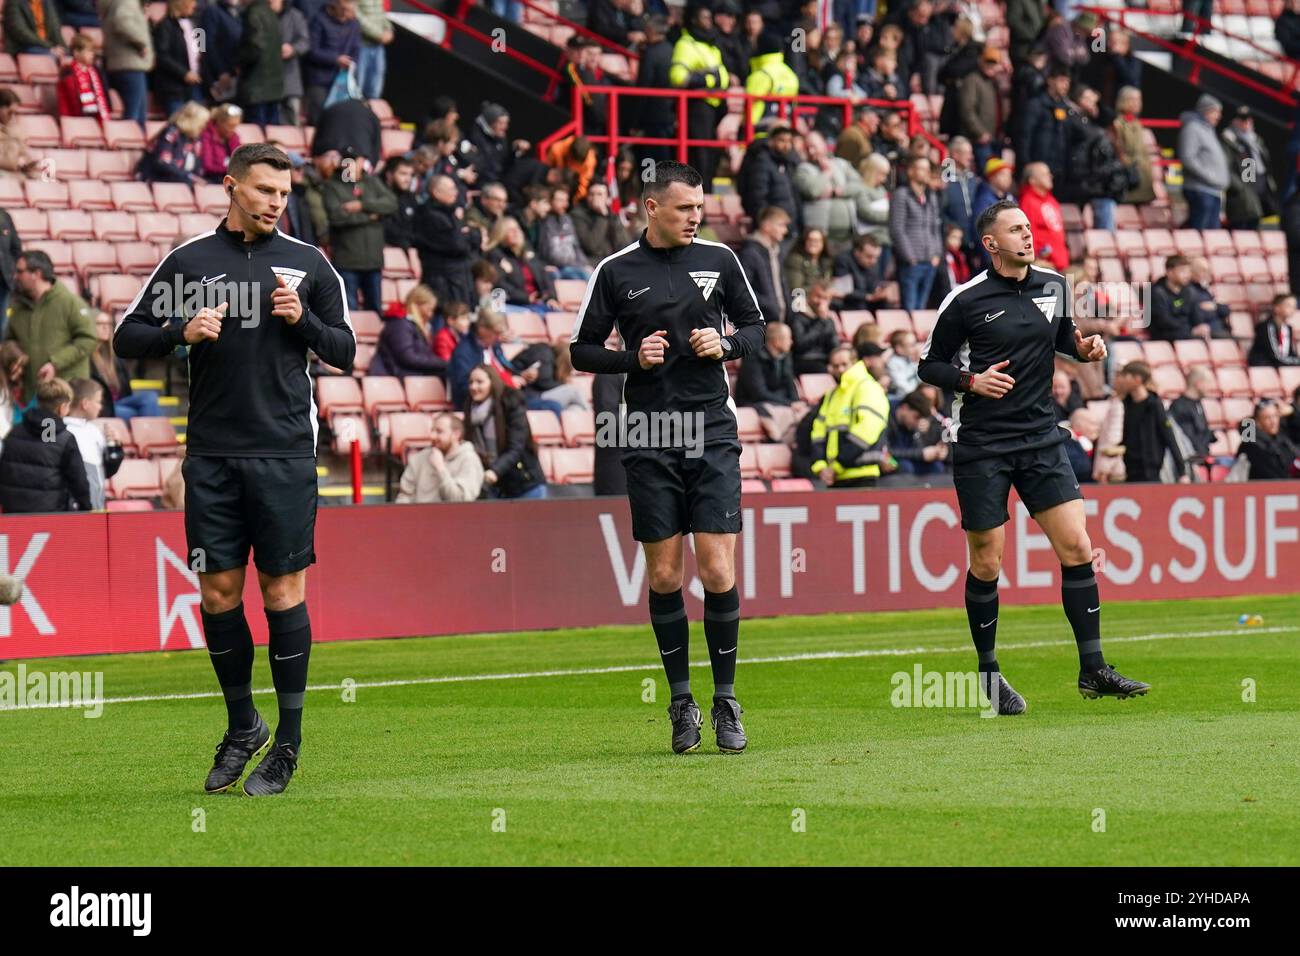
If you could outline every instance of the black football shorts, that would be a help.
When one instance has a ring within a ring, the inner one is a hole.
[[[181,465],[185,484],[185,523],[190,567],[199,571],[216,572],[247,566],[251,546],[258,571],[278,577],[304,569],[315,562],[314,529],[317,506],[317,476],[315,458],[256,458],[187,456]]]
[[[1010,519],[1007,508],[1009,491],[1013,485],[1031,516],[1064,502],[1083,498],[1079,486],[1062,444],[1055,445],[954,463],[954,483],[958,497],[962,529],[978,531],[1000,527]]]
[[[661,541],[677,534],[704,533],[740,533],[741,526],[740,442],[731,439],[704,444],[699,457],[689,457],[687,448],[625,450],[623,459],[626,472],[634,539],[641,542]]]

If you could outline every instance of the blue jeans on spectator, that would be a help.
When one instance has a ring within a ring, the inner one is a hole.
[[[987,160],[995,156],[1001,158],[1001,151],[996,149],[996,141],[992,140],[987,144],[983,144],[973,143],[974,168],[978,176],[982,176]]]
[[[489,5],[491,12],[500,17],[516,23],[522,22],[522,5],[512,0],[490,0]]]
[[[164,116],[169,118],[187,102],[203,102],[203,94],[200,85],[189,86],[188,94],[181,97],[164,99],[160,105]]]
[[[543,483],[538,485],[519,495],[517,499],[544,499],[548,498],[548,490],[547,485]]]
[[[1188,204],[1189,213],[1186,228],[1202,230],[1221,228],[1220,217],[1222,200],[1220,196],[1202,191],[1184,189],[1184,196]]]
[[[53,52],[51,48],[37,45],[20,49],[18,52],[22,54],[37,55],[47,55],[54,56]]]
[[[586,281],[590,279],[591,274],[591,270],[575,266],[559,266],[557,269],[557,274],[560,279],[571,280],[581,280]]]
[[[525,392],[526,406],[528,410],[540,411],[552,411],[558,418],[562,417],[563,406],[559,403],[555,401],[543,398],[538,393],[532,392]]]
[[[131,395],[115,400],[114,405],[115,416],[128,422],[134,417],[160,417],[161,411],[157,393],[151,390],[134,391]]]
[[[1093,213],[1093,228],[1114,232],[1117,200],[1109,198],[1096,198],[1091,200],[1091,205]]]
[[[935,267],[928,261],[905,266],[900,265],[899,276],[901,308],[907,310],[918,310],[926,308],[935,277]]]
[[[386,72],[386,47],[381,44],[370,44],[362,41],[357,77],[362,96],[366,99],[382,98]]]
[[[123,118],[136,121],[143,129],[146,119],[147,91],[147,74],[141,71],[118,71],[107,74],[110,87],[118,92],[123,101]]]
[[[350,309],[360,309],[359,294],[364,296],[366,310],[383,313],[382,296],[382,270],[347,270],[339,269],[339,273],[344,283]]]
[[[276,101],[246,104],[244,122],[261,126],[272,125],[278,125],[280,121],[280,101]]]
[[[76,11],[69,11],[62,9],[62,5],[57,5],[60,7],[59,14],[60,21],[64,25],[75,27],[101,27],[100,20],[96,14]]]

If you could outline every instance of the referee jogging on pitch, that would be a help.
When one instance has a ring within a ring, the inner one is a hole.
[[[637,241],[601,261],[591,277],[577,319],[570,348],[574,368],[597,373],[627,373],[624,397],[628,439],[622,443],[634,537],[643,546],[649,578],[649,613],[671,691],[672,749],[677,753],[693,752],[700,744],[701,713],[690,692],[688,619],[683,599],[683,534],[693,534],[700,579],[704,588],[704,629],[714,678],[712,721],[720,751],[739,754],[747,745],[734,690],[740,611],[735,579],[735,538],[741,529],[740,452],[736,417],[730,407],[725,362],[751,354],[764,343],[764,322],[757,300],[734,252],[728,246],[696,237],[704,210],[701,174],[688,165],[661,160],[642,189],[648,227]],[[689,423],[701,440],[692,446],[660,447],[632,438],[650,422],[667,418]],[[607,350],[604,343],[616,326],[625,349]],[[736,331],[728,335],[723,322],[728,320]]]
[[[305,595],[307,567],[315,561],[317,416],[308,369],[309,349],[330,365],[349,371],[356,343],[348,317],[342,280],[318,248],[283,235],[275,228],[290,195],[290,161],[282,151],[268,144],[248,144],[233,152],[223,184],[231,200],[227,216],[215,229],[181,244],[166,256],[132,302],[113,339],[117,354],[127,358],[164,358],[183,344],[189,346],[190,408],[184,476],[186,538],[192,569],[199,574],[204,635],[228,710],[228,725],[204,787],[209,794],[232,790],[250,760],[271,745],[271,734],[252,701],[253,642],[242,604],[246,567],[252,547],[269,629],[270,665],[280,711],[273,745],[243,783],[244,793],[256,796],[282,793],[297,766],[311,638]]]
[[[966,605],[970,630],[978,653],[981,682],[1000,713],[1023,714],[1027,703],[1001,676],[995,652],[998,595],[1009,490],[1013,484],[1026,508],[1047,536],[1062,566],[1062,603],[1076,640],[1080,660],[1079,691],[1085,698],[1144,696],[1150,685],[1123,677],[1103,660],[1100,636],[1100,602],[1082,496],[1062,444],[1065,433],[1056,423],[1051,392],[1055,353],[1075,361],[1102,361],[1108,352],[1101,336],[1084,337],[1074,325],[1067,281],[1061,274],[1034,265],[1034,241],[1026,215],[1014,202],[1005,199],[989,207],[977,220],[977,233],[994,266],[947,294],[919,365],[920,379],[958,394],[952,410],[951,442],[955,486],[969,549],[970,567],[966,580]],[[991,687],[997,676],[997,697]]]

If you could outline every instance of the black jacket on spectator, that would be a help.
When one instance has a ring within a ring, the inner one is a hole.
[[[1177,475],[1186,472],[1186,465],[1176,442],[1169,417],[1161,400],[1154,392],[1149,392],[1145,401],[1139,403],[1130,397],[1123,399],[1124,413],[1123,436],[1125,470],[1128,482],[1152,482],[1160,480],[1160,473],[1166,452],[1173,456]]]
[[[629,47],[628,33],[632,30],[641,28],[640,17],[630,17],[613,5],[612,0],[589,0],[586,26],[591,31],[623,47]]]
[[[875,267],[865,268],[859,264],[849,248],[835,257],[833,267],[833,276],[838,277],[847,275],[852,277],[853,291],[842,298],[843,308],[850,310],[870,309],[873,303],[868,302],[867,296],[876,291],[883,281],[878,263]]]
[[[1202,402],[1184,395],[1173,399],[1168,408],[1168,415],[1180,428],[1197,454],[1206,457],[1215,439],[1214,433],[1209,426]]]
[[[1193,280],[1184,291],[1191,298],[1194,320],[1193,324],[1204,322],[1210,326],[1212,338],[1230,338],[1232,335],[1227,323],[1231,311],[1227,305],[1217,302],[1209,289]],[[1201,307],[1204,302],[1213,303],[1214,307],[1211,311]]]
[[[184,35],[178,19],[169,16],[162,19],[153,29],[153,41],[155,52],[155,66],[150,75],[150,87],[159,100],[184,98],[189,90],[183,79],[189,71],[188,51]],[[200,54],[200,66],[205,55]]]
[[[748,47],[739,25],[730,35],[714,27],[715,44],[722,55],[723,63],[729,74],[731,84],[743,86],[749,72],[749,58]]]
[[[536,447],[528,424],[526,402],[522,392],[509,388],[503,392],[501,400],[503,408],[506,435],[496,435],[497,455],[490,460],[484,457],[484,470],[492,470],[498,477],[497,488],[502,498],[514,498],[545,482],[545,477],[536,454]],[[466,436],[482,454],[482,435],[480,427],[473,423],[467,409],[465,417]]]
[[[1190,293],[1190,285],[1175,293],[1168,288],[1167,278],[1163,277],[1152,285],[1151,306],[1152,314],[1149,335],[1152,339],[1171,341],[1192,338],[1191,328],[1200,321],[1195,315],[1195,299]]]
[[[788,302],[788,293],[784,286],[783,268],[778,268],[774,276],[767,248],[752,236],[743,242],[737,254],[741,265],[752,287],[760,309],[766,321],[772,321],[781,317],[781,302]]]
[[[793,334],[794,343],[792,353],[795,358],[795,374],[824,373],[827,367],[829,355],[839,342],[838,333],[834,322],[828,319],[822,319],[800,312],[792,312],[787,319]]]
[[[1065,182],[1055,183],[1055,192],[1059,201],[1083,204],[1092,199],[1105,198],[1121,200],[1130,187],[1125,166],[1120,160],[1114,145],[1103,129],[1083,113],[1074,113],[1067,122],[1069,134],[1069,174]]]
[[[1300,450],[1282,431],[1272,437],[1266,435],[1261,431],[1257,431],[1254,442],[1242,442],[1239,454],[1244,455],[1250,463],[1249,480],[1287,479],[1296,476],[1296,459],[1300,457]]]
[[[479,257],[481,239],[478,229],[463,230],[463,222],[455,216],[455,207],[439,203],[430,197],[428,201],[416,207],[411,230],[411,242],[419,251],[422,270],[421,281],[435,292],[443,303],[451,301],[474,302],[473,281],[470,271],[473,261]]]
[[[801,230],[801,209],[794,181],[794,172],[799,162],[793,150],[783,158],[771,150],[768,139],[757,139],[747,149],[740,171],[738,188],[744,211],[757,225],[758,215],[764,207],[775,206],[784,210],[791,218],[790,229],[793,234]]]
[[[415,322],[405,316],[385,316],[377,348],[367,374],[400,377],[413,376],[444,375],[448,363],[434,354],[430,341]]]
[[[937,77],[943,97],[943,103],[939,119],[939,133],[947,135],[960,133],[960,121],[958,95],[959,85],[964,78],[977,70],[980,56],[983,48],[982,44],[971,41],[956,50],[940,68]]]
[[[62,419],[36,409],[27,414],[5,439],[0,457],[0,510],[7,514],[70,511],[74,503],[77,510],[91,511],[91,502],[87,475],[76,439],[67,429]],[[54,423],[54,441],[42,440],[47,433],[46,421]]]
[[[614,252],[625,247],[632,241],[617,215],[609,214],[602,216],[597,214],[585,203],[580,203],[572,208],[569,215],[574,225],[582,249],[594,265]]]
[[[1012,98],[1010,115],[1006,122],[1006,129],[1016,156],[1029,156],[1029,146],[1027,140],[1027,120],[1030,112],[1028,105],[1044,94],[1046,81],[1045,73],[1036,69],[1030,62],[1024,62],[1015,67],[1012,83]]]
[[[1026,109],[1025,128],[1025,141],[1029,162],[1045,162],[1052,172],[1057,189],[1065,183],[1069,166],[1069,143],[1068,118],[1074,107],[1066,100],[1054,100],[1045,92],[1029,103]],[[1020,161],[1019,166],[1023,168],[1024,163]]]
[[[289,234],[293,237],[313,245],[317,245],[317,238],[306,199],[305,190],[301,183],[293,187],[287,200],[284,217],[280,223],[283,230],[287,224]]]
[[[646,48],[641,54],[636,80],[637,87],[658,88],[670,88],[669,73],[674,46],[665,39]],[[635,104],[637,123],[642,129],[664,133],[676,129],[676,116],[673,99],[657,97],[637,97],[630,100],[620,99],[620,106]]]
[[[1094,52],[1082,71],[1086,84],[1099,92],[1101,104],[1114,108],[1118,90],[1126,85],[1141,89],[1142,61],[1132,53],[1122,56],[1111,53]]]
[[[207,4],[198,18],[198,26],[204,30],[206,42],[202,59],[202,75],[205,86],[211,85],[224,74],[237,75],[239,70],[239,53],[243,27],[238,6],[232,8],[217,0]]]
[[[534,301],[529,298],[524,277],[525,269],[532,274],[538,296],[538,301],[544,301],[554,297],[554,287],[541,262],[532,252],[527,252],[524,258],[517,257],[502,246],[498,246],[489,252],[487,258],[498,269],[497,285],[505,291],[508,303],[514,305],[529,305]]]
[[[352,147],[356,155],[369,159],[373,167],[378,164],[381,153],[381,129],[379,120],[363,99],[345,99],[321,111],[311,146],[311,155],[318,156],[330,150],[338,150],[345,155],[348,147]]]
[[[1293,330],[1288,326],[1270,318],[1257,324],[1255,328],[1255,338],[1248,354],[1248,364],[1254,366],[1266,366],[1275,367],[1300,365],[1300,358],[1297,353]]]
[[[394,192],[398,202],[398,210],[383,219],[385,245],[409,249],[412,244],[412,235],[415,215],[419,205],[416,195],[408,190],[397,190],[390,184],[390,190]]]
[[[13,290],[16,264],[16,259],[21,255],[22,245],[21,240],[8,213],[0,208],[0,283],[6,290]]]
[[[493,136],[480,116],[473,124],[468,135],[469,141],[475,152],[473,161],[478,171],[478,180],[482,183],[501,181],[512,163],[513,155],[511,144],[505,139]]]
[[[773,356],[767,348],[763,347],[745,358],[742,362],[735,390],[735,400],[738,405],[751,406],[761,403],[770,403],[787,406],[796,401],[798,397],[795,383],[793,353],[788,353],[778,358]]]

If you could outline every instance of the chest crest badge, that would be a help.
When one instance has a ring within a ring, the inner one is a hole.
[[[717,282],[720,276],[720,272],[714,271],[695,271],[688,273],[700,289],[705,300],[707,301],[714,290]]]
[[[279,266],[272,266],[271,268],[274,274],[284,279],[286,287],[290,290],[295,290],[299,285],[306,275],[305,271]]]
[[[1035,297],[1032,300],[1036,306],[1040,309],[1049,323],[1054,320],[1056,308],[1056,295],[1047,295],[1049,296]]]

